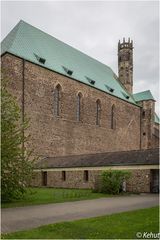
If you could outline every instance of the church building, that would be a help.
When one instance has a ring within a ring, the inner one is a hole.
[[[118,43],[118,76],[114,73],[110,67],[85,54],[42,31],[21,20],[6,37],[2,42],[1,57],[3,76],[9,79],[9,84],[8,89],[16,97],[22,112],[22,122],[25,115],[30,119],[30,125],[25,134],[30,134],[31,136],[27,147],[34,150],[34,154],[39,157],[39,161],[35,164],[34,177],[32,183],[33,186],[41,186],[71,188],[94,188],[99,175],[103,170],[112,169],[126,169],[130,170],[132,174],[126,185],[127,191],[136,192],[157,192],[159,188],[158,182],[159,174],[158,166],[159,156],[159,125],[160,121],[155,112],[155,100],[150,90],[133,94],[133,42],[129,39]]]

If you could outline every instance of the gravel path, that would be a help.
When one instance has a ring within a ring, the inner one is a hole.
[[[115,213],[133,210],[152,207],[153,206],[157,206],[159,202],[158,199],[158,194],[142,194],[140,195],[136,195],[124,196],[108,198],[103,198],[91,200],[86,200],[73,202],[69,202],[53,204],[40,205],[23,207],[12,208],[8,208],[2,209],[1,215],[2,217],[2,224],[1,229],[3,233],[15,232],[16,231],[25,230],[37,227],[43,225],[65,221],[69,221],[78,219],[94,217]]]

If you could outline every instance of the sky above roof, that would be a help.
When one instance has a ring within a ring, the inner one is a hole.
[[[134,93],[150,89],[157,102],[156,107],[156,111],[159,115],[158,102],[159,104],[159,58],[158,54],[159,46],[159,34],[158,30],[159,26],[158,1],[118,1],[114,2],[108,1],[63,1],[3,1],[1,4],[1,10],[2,14],[1,21],[1,41],[17,23],[21,19],[37,27],[64,42],[95,58],[109,66],[117,73],[117,66],[118,62],[117,53],[117,48],[118,40],[124,37],[128,38],[129,37],[133,40],[134,48]]]

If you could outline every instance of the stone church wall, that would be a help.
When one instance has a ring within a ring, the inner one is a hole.
[[[82,170],[78,170],[74,169],[76,170],[69,170],[65,171],[66,173],[66,180],[64,181],[62,177],[62,171],[47,171],[47,187],[64,188],[89,189],[94,189],[97,183],[98,176],[100,175],[102,171],[100,170],[88,170],[88,180],[87,182],[84,178],[84,171]],[[126,191],[131,192],[150,192],[150,184],[151,178],[150,169],[133,169],[135,170],[130,170],[131,172],[131,176],[129,180],[127,180],[126,187]],[[34,173],[34,178],[31,185],[34,186],[38,187],[42,187],[43,186],[42,173],[41,171],[38,171]]]
[[[31,135],[29,147],[33,148],[36,155],[52,157],[53,156],[58,156],[73,155],[95,153],[114,151],[135,150],[140,149],[140,108],[136,106],[91,87],[77,81],[61,75],[29,62],[25,61],[24,76],[24,112],[30,119],[30,127],[28,131]],[[16,57],[9,54],[7,54],[2,57],[2,69],[11,81],[9,87],[10,91],[17,97],[20,106],[22,106],[23,98],[23,86],[22,82],[23,76],[22,59]],[[62,90],[61,101],[61,110],[60,117],[56,117],[54,114],[54,99],[53,94],[57,84],[60,84]],[[80,91],[82,95],[82,122],[76,122],[76,97]],[[100,126],[96,126],[96,101],[98,98],[101,102],[101,115]],[[116,128],[111,130],[111,108],[114,103],[115,107]]]

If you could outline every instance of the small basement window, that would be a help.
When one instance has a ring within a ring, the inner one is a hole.
[[[84,173],[84,181],[87,182],[88,182],[89,178],[88,170],[85,170]]]
[[[95,80],[92,79],[86,76],[85,76],[89,83],[93,85],[95,84]]]
[[[105,86],[110,92],[114,92],[114,89],[105,84]]]
[[[123,92],[122,91],[123,96],[127,99],[131,98],[130,97],[130,96]]]
[[[62,171],[62,181],[66,181],[66,171]]]
[[[45,61],[47,61],[43,58],[39,58],[39,62],[43,64],[45,64]]]
[[[41,57],[36,54],[34,54],[36,58],[40,63],[45,64],[46,61],[47,60]]]
[[[62,66],[64,70],[67,74],[71,76],[73,73],[73,71],[63,66]]]

